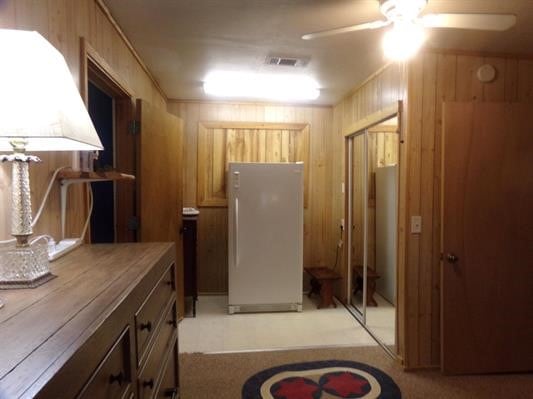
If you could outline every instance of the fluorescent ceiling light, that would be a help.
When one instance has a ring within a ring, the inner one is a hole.
[[[220,97],[233,98],[248,98],[263,99],[279,101],[293,101],[314,100],[319,97],[320,93],[317,82],[307,76],[295,75],[266,74],[246,72],[229,72],[217,71],[209,74],[204,82],[204,92],[209,95]]]
[[[386,58],[396,61],[405,61],[415,56],[425,42],[426,36],[425,32],[422,26],[410,21],[403,21],[394,23],[394,27],[386,32],[383,39],[383,47]]]

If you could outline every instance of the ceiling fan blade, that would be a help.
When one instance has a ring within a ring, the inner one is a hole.
[[[433,28],[446,28],[467,29],[480,30],[503,31],[508,30],[516,24],[517,16],[510,14],[430,14],[420,17],[423,26]]]
[[[383,21],[381,20],[372,22],[355,25],[344,27],[328,30],[307,34],[302,36],[302,39],[306,40],[310,40],[329,36],[351,32],[356,31],[370,29],[378,29],[387,26],[392,23],[389,21]]]

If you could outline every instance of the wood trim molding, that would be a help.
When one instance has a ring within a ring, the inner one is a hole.
[[[398,133],[399,131],[398,127],[395,125],[385,125],[379,124],[368,128],[368,132],[371,133]]]
[[[81,54],[80,65],[80,89],[82,97],[87,105],[89,73],[91,69],[91,63],[96,66],[96,69],[92,68],[92,72],[96,75],[101,75],[105,81],[105,86],[110,88],[116,96],[123,97],[133,97],[133,91],[129,88],[127,84],[121,77],[94,48],[87,40],[85,37],[80,37],[80,50]]]
[[[448,49],[429,47],[422,50],[420,54],[429,53],[447,55],[465,56],[469,56],[491,58],[502,58],[522,60],[533,60],[533,54],[529,53],[528,54],[514,53],[497,52],[483,51],[463,50],[457,49]]]
[[[160,85],[139,55],[138,53],[117,22],[112,15],[109,9],[105,4],[103,0],[95,0],[95,2],[104,14],[123,41],[143,70],[166,102],[168,102],[168,98],[166,94],[163,90]]]
[[[397,102],[392,105],[385,108],[357,121],[349,126],[343,130],[343,135],[346,137],[354,134],[362,130],[370,127],[379,123],[396,115],[400,113],[401,107],[401,102]],[[401,121],[399,121],[399,129],[401,129]]]

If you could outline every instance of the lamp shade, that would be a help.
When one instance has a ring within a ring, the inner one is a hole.
[[[62,54],[37,32],[0,29],[0,151],[12,151],[11,140],[23,138],[27,141],[26,151],[54,151],[101,150],[103,147]]]

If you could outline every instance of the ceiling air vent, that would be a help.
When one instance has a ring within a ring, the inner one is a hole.
[[[270,65],[277,66],[298,67],[302,67],[306,65],[308,61],[307,59],[298,58],[292,57],[272,56],[268,56],[266,59],[265,64]]]

